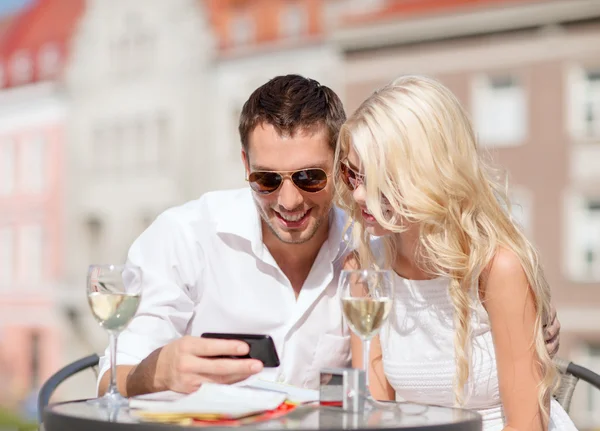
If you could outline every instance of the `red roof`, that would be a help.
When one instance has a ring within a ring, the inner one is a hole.
[[[1,41],[5,33],[9,31],[11,27],[14,22],[14,18],[16,18],[12,15],[6,15],[8,16],[0,17],[0,39]]]
[[[371,12],[352,15],[347,15],[343,20],[344,25],[350,25],[365,24],[387,20],[436,14],[450,12],[460,12],[470,9],[487,7],[512,6],[519,4],[538,2],[548,0],[388,0],[381,8]]]
[[[252,53],[256,49],[274,47],[283,44],[301,45],[306,43],[310,43],[322,37],[324,32],[323,23],[323,11],[325,4],[328,0],[304,0],[293,2],[286,0],[197,0],[205,9],[211,27],[221,52]],[[305,22],[300,34],[290,37],[282,33],[281,15],[293,7],[299,7],[305,15]],[[236,17],[247,18],[251,24],[251,30],[247,40],[238,44],[235,42],[234,31]]]
[[[45,79],[55,79],[61,71],[67,57],[71,38],[75,30],[79,18],[84,10],[85,0],[35,0],[10,20],[8,27],[3,31],[0,23],[0,60],[5,71],[6,78],[0,85],[2,87],[20,85]],[[20,67],[15,64],[19,57],[22,61]],[[19,69],[21,74],[14,70]]]

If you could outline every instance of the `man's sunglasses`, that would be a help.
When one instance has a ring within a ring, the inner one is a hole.
[[[346,163],[341,161],[340,168],[343,182],[353,191],[360,185],[365,183],[365,175],[357,172]]]
[[[286,178],[290,178],[294,185],[303,192],[314,193],[322,191],[326,187],[328,180],[328,174],[322,169],[316,168],[293,171],[286,171],[282,172],[272,171],[255,171],[249,174],[247,181],[254,192],[261,194],[269,194],[278,190]]]

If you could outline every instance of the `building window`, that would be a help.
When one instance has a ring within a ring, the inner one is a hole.
[[[572,69],[569,75],[570,105],[568,110],[570,119],[570,127],[573,137],[580,139],[600,139],[600,66],[585,68],[577,67]]]
[[[232,136],[230,148],[231,148],[231,157],[235,160],[240,160],[240,153],[242,148],[241,143],[241,139],[239,133],[239,128],[241,112],[241,104],[235,104],[232,112],[232,116],[231,121],[232,125],[231,130]]]
[[[597,429],[600,424],[600,392],[590,385],[584,385],[579,384],[575,394],[571,413],[578,425],[580,425],[579,429]],[[589,369],[596,371],[600,368],[600,345],[596,342],[588,342],[580,346],[578,361],[583,366]],[[580,402],[575,403],[576,399]]]
[[[588,231],[587,240],[585,243],[584,253],[585,261],[585,270],[589,277],[593,279],[600,279],[600,198],[592,200],[587,200],[584,210],[585,216],[588,222]]]
[[[148,212],[144,214],[141,219],[141,228],[142,232],[146,230],[153,222],[155,218]]]
[[[140,160],[142,160],[145,169],[150,172],[155,172],[160,166],[164,166],[168,161],[162,158],[164,153],[160,150],[168,145],[168,139],[169,130],[168,121],[166,115],[159,113],[147,117],[145,124],[147,128],[143,147],[143,151],[140,155]]]
[[[587,95],[585,102],[585,134],[589,137],[600,137],[600,69],[596,70],[588,70],[585,74],[585,85],[587,89],[586,93]]]
[[[155,168],[162,165],[164,165],[169,162],[166,158],[168,154],[165,150],[165,152],[161,151],[162,148],[166,148],[168,146],[169,138],[169,122],[167,117],[164,113],[158,114],[156,118],[157,134],[156,146],[148,149],[150,154],[152,154],[152,167]]]
[[[41,335],[39,330],[32,330],[30,333],[30,345],[31,353],[30,357],[31,363],[31,385],[30,389],[33,391],[39,389],[42,382],[40,380],[40,353]]]
[[[9,195],[14,192],[15,187],[16,165],[16,150],[14,141],[11,139],[0,141],[0,196],[5,195]]]
[[[568,244],[565,253],[569,278],[576,281],[591,282],[600,280],[600,197],[573,196],[567,199],[567,219]]]
[[[514,75],[490,75],[476,78],[473,85],[472,102],[472,116],[474,125],[480,144],[487,146],[514,146],[523,144],[526,138],[528,123],[528,117],[525,91],[523,86]]]
[[[160,113],[128,118],[124,118],[113,126],[104,128],[98,126],[93,132],[93,138],[92,167],[99,172],[109,172],[116,175],[133,175],[143,172],[155,172],[167,163],[166,155],[161,149],[168,145],[169,133],[169,124],[167,116]]]
[[[107,151],[107,156],[109,163],[109,169],[118,175],[122,175],[124,167],[123,164],[123,146],[128,144],[125,140],[125,126],[123,121],[119,123],[115,124],[111,131],[111,137],[105,146],[105,151]]]
[[[248,10],[242,9],[234,14],[231,19],[230,33],[232,42],[234,46],[246,45],[250,43],[254,40],[256,31],[255,27],[255,23],[252,16]]]
[[[146,169],[146,162],[145,158],[149,155],[145,154],[147,135],[148,137],[148,131],[143,117],[141,116],[133,122],[133,140],[132,144],[136,153],[138,156],[138,162],[140,165],[140,169],[143,173]]]
[[[283,8],[281,16],[281,32],[283,36],[292,38],[301,36],[306,33],[308,25],[308,19],[306,5],[304,5],[299,2],[292,2],[288,4],[283,3]]]
[[[13,56],[12,63],[12,81],[18,84],[26,83],[31,81],[33,77],[33,64],[31,56],[25,51],[20,51]]]
[[[0,229],[0,289],[9,287],[13,280],[14,260],[14,231],[12,226],[2,226]]]
[[[154,34],[150,31],[141,16],[134,14],[129,14],[124,17],[119,34],[115,35],[111,43],[110,48],[113,69],[119,74],[131,77],[136,77],[138,73],[141,73],[149,68],[156,50],[156,42]]]
[[[122,139],[121,146],[116,149],[120,152],[122,163],[122,170],[124,174],[131,175],[131,174],[135,175],[139,169],[141,155],[137,153],[135,122],[128,121],[122,125]]]
[[[27,284],[33,284],[38,283],[42,280],[44,260],[43,258],[44,252],[43,230],[41,225],[36,224],[24,225],[19,228],[19,243],[18,248],[19,256],[18,260],[20,280]]]
[[[102,244],[103,226],[102,221],[95,217],[91,217],[87,220],[86,227],[88,238],[89,254],[88,258],[90,264],[100,264],[102,256]]]
[[[126,129],[124,123],[115,123],[106,122],[94,128],[92,135],[92,157],[90,164],[97,173],[104,175],[117,175],[121,174],[123,165],[123,155],[126,136]]]
[[[121,37],[116,37],[110,41],[109,47],[110,57],[110,65],[111,69],[120,74],[121,73],[128,54],[127,55],[127,50],[126,41]]]
[[[90,164],[96,172],[100,172],[104,171],[109,165],[110,161],[107,156],[108,154],[107,148],[104,147],[107,142],[106,137],[106,130],[101,127],[95,127],[92,133],[92,159]]]
[[[45,144],[43,135],[39,134],[31,137],[23,141],[20,146],[21,150],[19,167],[20,187],[25,193],[40,193],[43,189],[45,178]]]
[[[55,76],[59,69],[60,61],[60,51],[58,46],[55,42],[51,42],[43,45],[39,52],[38,57],[39,70],[41,78],[50,78]]]

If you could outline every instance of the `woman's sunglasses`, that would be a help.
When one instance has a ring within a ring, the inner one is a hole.
[[[293,171],[278,172],[274,171],[256,171],[249,174],[248,179],[250,186],[255,193],[264,194],[269,194],[274,192],[279,189],[285,179],[290,178],[294,185],[303,192],[314,193],[322,191],[326,187],[328,180],[328,174],[322,169],[316,168]]]
[[[345,162],[340,162],[340,168],[343,182],[353,191],[360,185],[365,183],[365,175],[357,172],[353,169]]]

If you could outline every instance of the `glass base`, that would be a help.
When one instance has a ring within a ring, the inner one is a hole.
[[[364,411],[369,412],[367,411],[380,410],[398,410],[400,404],[395,401],[381,401],[374,399],[370,394],[363,397],[363,403]]]
[[[376,400],[369,394],[363,397],[363,405],[364,411],[370,411],[375,410],[380,408],[380,402]]]
[[[93,399],[87,401],[89,404],[101,407],[112,408],[125,408],[129,406],[129,399],[122,396],[119,392],[115,391],[116,392],[108,392],[103,396],[99,398]]]

